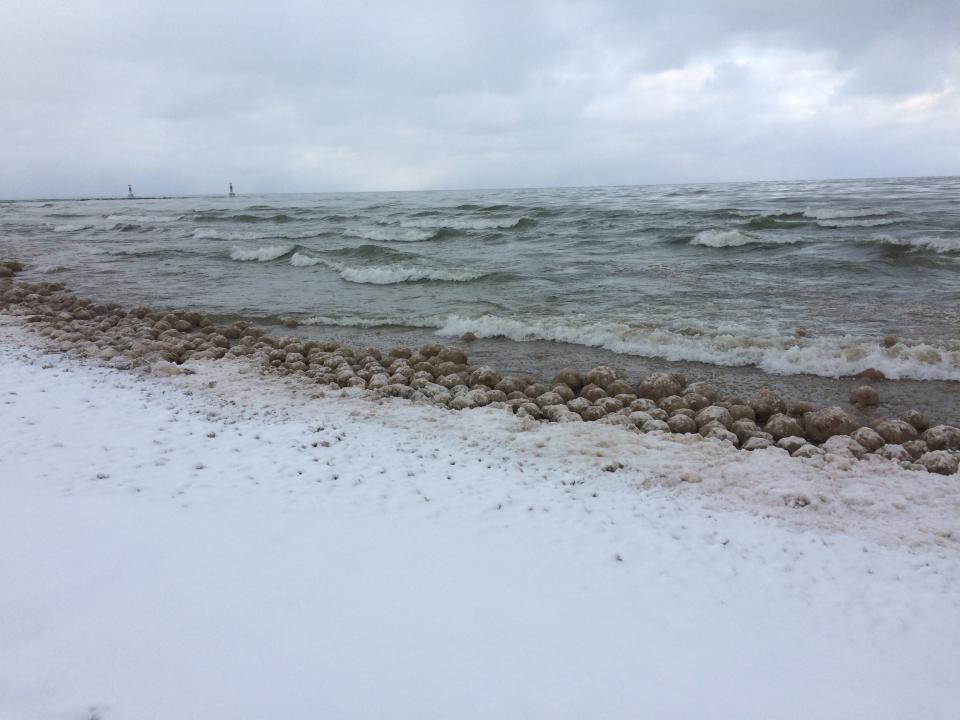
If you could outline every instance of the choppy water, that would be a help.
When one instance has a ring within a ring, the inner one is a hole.
[[[197,307],[220,314],[272,321],[290,316],[326,332],[393,338],[458,337],[469,330],[481,338],[503,338],[484,346],[510,354],[508,341],[533,342],[541,355],[576,356],[701,363],[721,367],[754,367],[768,374],[837,377],[876,367],[891,378],[960,381],[960,178],[558,189],[9,202],[0,204],[0,254],[30,262],[32,276],[64,281],[79,292],[118,302]],[[880,340],[891,333],[900,340],[890,349]]]

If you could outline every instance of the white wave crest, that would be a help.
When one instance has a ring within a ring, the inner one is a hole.
[[[415,242],[431,240],[443,229],[474,231],[515,228],[524,221],[524,217],[503,218],[437,217],[403,221],[400,225],[347,230],[347,234],[378,242]]]
[[[889,215],[890,211],[882,209],[872,208],[855,208],[843,209],[815,208],[807,207],[802,214],[806,217],[817,220],[832,220],[848,218],[868,218],[881,217]]]
[[[698,232],[690,242],[691,245],[698,245],[717,248],[728,247],[737,247],[749,244],[762,243],[763,241],[758,238],[751,235],[745,234],[735,229],[725,230],[717,230],[712,229]]]
[[[91,225],[79,224],[61,224],[53,227],[53,232],[64,233],[70,233],[91,228]]]
[[[349,234],[369,240],[381,242],[415,242],[429,240],[436,234],[436,230],[412,227],[413,228],[376,228],[352,231],[348,231]]]
[[[238,242],[262,240],[301,240],[316,237],[317,233],[313,231],[296,232],[286,231],[281,232],[259,231],[227,231],[211,228],[201,228],[193,230],[192,237],[198,239],[225,240]]]
[[[361,284],[387,285],[408,282],[431,281],[465,282],[483,277],[486,274],[464,270],[397,265],[356,267],[297,252],[290,257],[290,265],[297,267],[307,267],[322,265],[336,272],[346,281]]]
[[[741,208],[732,208],[722,211],[736,217],[748,219],[759,218],[772,218],[793,215],[797,212],[785,209],[763,209]]]
[[[516,341],[546,340],[602,348],[624,354],[661,358],[672,361],[691,361],[723,366],[755,366],[769,373],[786,375],[809,374],[830,377],[852,376],[869,368],[878,369],[891,379],[960,380],[960,347],[938,347],[927,344],[908,345],[901,343],[886,349],[875,340],[843,337],[799,338],[746,328],[727,328],[714,334],[690,335],[663,328],[643,328],[615,322],[593,322],[582,316],[528,319],[517,319],[488,315],[473,318],[451,314],[437,331],[440,336],[457,337],[469,331],[480,337],[503,337]]]
[[[926,250],[941,254],[956,253],[960,252],[960,236],[948,237],[929,237],[899,238],[888,235],[880,235],[875,240],[881,244],[917,250]]]
[[[384,267],[343,267],[339,269],[340,276],[345,280],[356,283],[380,285],[422,281],[440,281],[463,282],[480,278],[484,274],[469,271],[429,268],[397,265]]]
[[[307,267],[319,264],[326,264],[324,260],[298,252],[296,252],[291,257],[289,263],[295,267]]]
[[[257,248],[243,248],[239,246],[234,246],[230,253],[231,259],[239,261],[252,261],[265,262],[277,259],[291,251],[293,247],[289,245],[271,245]]]

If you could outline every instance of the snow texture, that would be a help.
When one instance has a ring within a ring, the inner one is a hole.
[[[114,370],[31,349],[26,332],[6,324],[0,331],[0,548],[0,719],[311,718],[960,718],[960,612],[958,530],[960,479],[905,471],[888,462],[800,461],[774,449],[745,453],[712,441],[676,442],[600,424],[532,424],[489,408],[454,413],[401,400],[374,401],[357,392],[329,393],[296,381],[262,377],[254,365],[224,360],[192,365],[195,374],[164,376]]]

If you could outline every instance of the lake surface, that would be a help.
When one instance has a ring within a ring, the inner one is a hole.
[[[506,369],[543,373],[565,364],[609,362],[634,372],[671,368],[748,387],[770,381],[812,395],[844,394],[848,378],[870,367],[904,383],[888,383],[897,397],[919,392],[949,413],[960,369],[960,178],[916,178],[867,180],[433,192],[215,196],[147,199],[25,201],[0,203],[0,252],[29,263],[28,278],[62,281],[79,293],[119,303],[199,308],[222,316],[275,324],[292,317],[302,323],[298,332],[383,344],[478,336],[471,355]]]

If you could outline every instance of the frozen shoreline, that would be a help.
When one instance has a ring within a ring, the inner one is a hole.
[[[308,393],[293,381],[262,377],[251,362],[193,363],[196,374],[164,378],[114,370],[34,350],[27,332],[6,321],[0,328],[5,449],[0,468],[0,617],[0,714],[6,718],[301,717],[955,717],[960,709],[955,673],[960,654],[960,490],[956,478],[910,472],[888,463],[813,463],[770,451],[740,452],[710,441],[671,441],[597,424],[539,424],[525,432],[519,419],[488,408],[457,413],[399,400],[374,401],[353,393]],[[794,508],[785,500],[800,492],[810,504]]]

